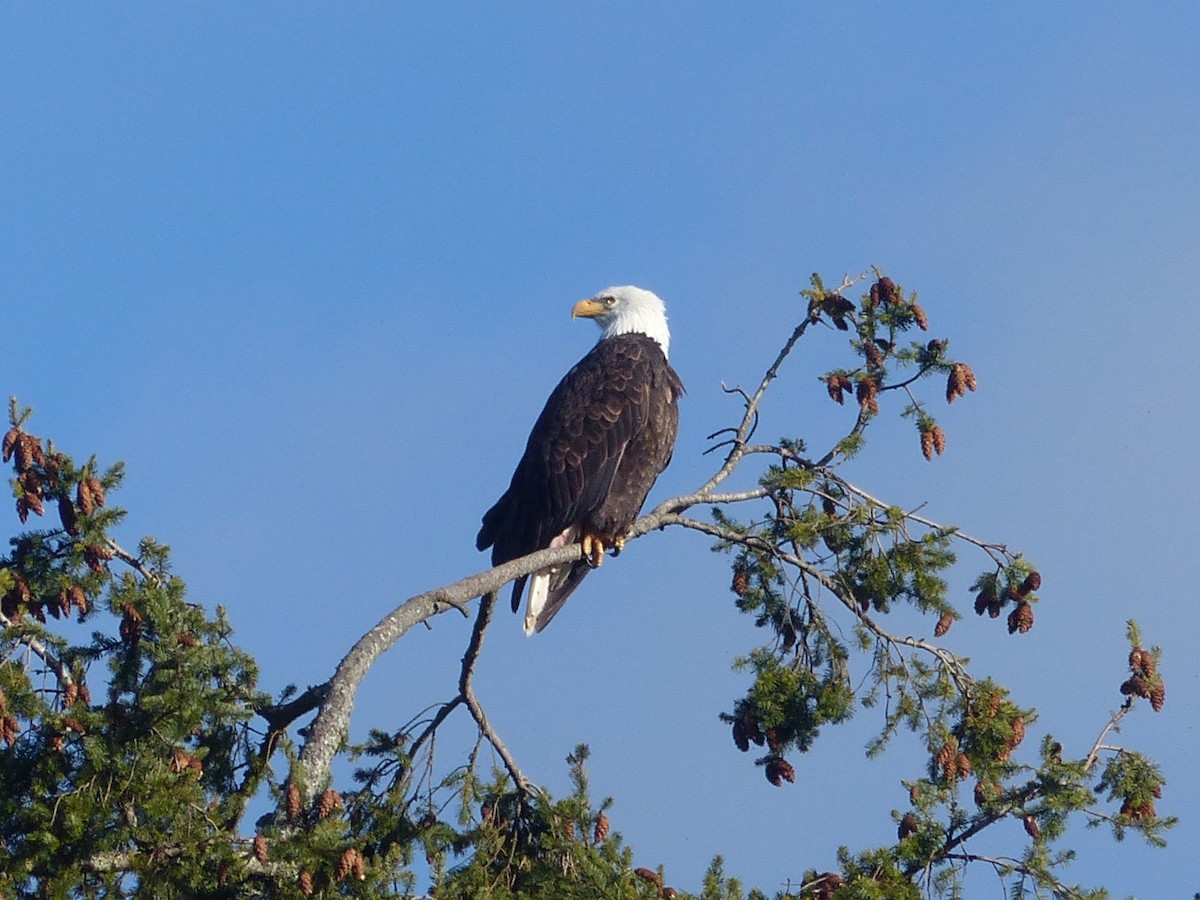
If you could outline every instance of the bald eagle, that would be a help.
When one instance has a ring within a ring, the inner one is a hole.
[[[599,566],[607,549],[619,553],[651,487],[671,459],[678,428],[678,400],[685,388],[667,360],[670,339],[663,301],[652,292],[632,286],[612,287],[574,305],[571,316],[594,319],[602,332],[599,342],[560,380],[535,423],[508,489],[484,516],[476,544],[481,551],[491,546],[493,566],[542,549],[582,543],[584,559],[532,573],[524,627],[527,635],[542,631],[591,569]],[[517,612],[528,575],[514,581],[511,607]]]

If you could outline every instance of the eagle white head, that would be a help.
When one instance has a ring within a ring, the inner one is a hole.
[[[631,285],[610,287],[591,298],[577,302],[572,311],[572,317],[584,317],[593,319],[602,331],[601,340],[627,333],[639,333],[647,335],[659,343],[665,356],[669,355],[670,335],[663,301],[653,292]]]

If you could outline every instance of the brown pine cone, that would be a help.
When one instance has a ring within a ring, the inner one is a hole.
[[[928,320],[926,314],[920,305],[913,303],[910,308],[915,321],[920,329],[924,331],[928,331]]]
[[[261,863],[265,863],[268,858],[268,847],[266,838],[263,835],[259,834],[253,838],[253,854],[256,860]]]
[[[289,782],[285,791],[285,799],[286,813],[289,821],[295,822],[300,815],[301,807],[301,795],[298,786],[293,782]]]
[[[1018,589],[1018,593],[1021,597],[1025,597],[1030,593],[1040,589],[1042,582],[1042,578],[1039,572],[1035,571],[1029,574],[1023,581]]]
[[[954,620],[953,614],[946,612],[941,615],[935,627],[934,632],[935,637],[942,637],[949,631],[953,624]]]
[[[794,783],[795,779],[795,771],[793,766],[787,761],[779,757],[773,757],[767,763],[765,769],[765,776],[770,783],[777,787],[781,786],[783,781]]]
[[[1031,604],[1022,599],[1010,613],[1007,620],[1009,634],[1019,633],[1024,634],[1029,632],[1033,626],[1034,616]]]
[[[1136,696],[1149,699],[1151,690],[1149,683],[1142,675],[1134,675],[1123,683],[1120,688],[1121,694],[1129,696]]]
[[[77,584],[72,584],[67,589],[69,604],[79,611],[80,615],[85,615],[89,607],[87,596],[82,587]]]
[[[886,304],[890,304],[898,302],[900,298],[900,292],[893,280],[889,277],[883,276],[871,287],[871,296],[877,303]]]
[[[732,737],[736,747],[741,751],[746,753],[749,749],[749,738],[742,720],[738,719],[732,725]]]
[[[298,887],[302,895],[306,897],[312,896],[314,889],[312,874],[305,868],[301,868],[298,878]]]
[[[1150,691],[1149,698],[1152,707],[1155,712],[1161,712],[1165,701],[1165,685],[1160,678],[1158,682]]]
[[[1021,744],[1025,737],[1026,731],[1025,722],[1021,716],[1016,716],[1012,723],[1012,735],[1008,742],[1009,749],[1014,749]]]
[[[650,883],[657,885],[661,883],[657,872],[646,867],[639,867],[634,869],[634,875]]]
[[[874,379],[869,377],[862,377],[857,380],[856,391],[856,397],[861,408],[873,415],[879,414],[879,407],[877,397],[878,385]]]
[[[878,345],[872,341],[868,341],[863,343],[862,347],[864,355],[869,365],[876,368],[882,368],[884,361],[884,356],[882,351]]]
[[[745,570],[740,568],[734,571],[731,586],[732,592],[739,596],[745,596],[748,590],[748,576]]]
[[[959,753],[956,758],[956,773],[959,779],[964,779],[969,777],[972,771],[972,766],[968,757],[963,753]]]
[[[326,818],[335,810],[343,807],[343,802],[341,794],[337,791],[332,789],[328,789],[319,797],[317,808],[319,818]]]
[[[976,391],[976,380],[973,372],[967,364],[961,362],[954,365],[948,377],[946,391],[946,398],[948,403],[952,403],[954,399],[965,395],[968,390]]]
[[[597,818],[593,833],[593,844],[601,844],[607,837],[610,831],[610,823],[609,819],[605,813],[601,812]]]
[[[916,817],[913,813],[909,812],[904,815],[901,820],[898,827],[898,839],[902,841],[907,837],[917,832],[919,827],[919,823]]]
[[[104,506],[106,498],[105,490],[100,480],[94,477],[88,477],[85,481],[92,500],[95,506]]]
[[[932,430],[924,430],[920,432],[920,441],[922,454],[927,461],[931,461],[934,454],[934,438]]]
[[[14,451],[19,443],[22,432],[19,427],[14,426],[5,433],[2,443],[2,458],[5,463],[9,462],[13,455]]]
[[[76,488],[76,505],[81,513],[86,516],[90,516],[93,512],[95,507],[94,499],[92,495],[89,479],[83,479],[78,484]]]

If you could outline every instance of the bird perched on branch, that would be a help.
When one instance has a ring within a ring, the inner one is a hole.
[[[560,380],[535,423],[508,489],[484,516],[476,543],[479,551],[491,547],[493,566],[547,548],[582,543],[583,558],[515,579],[512,595],[512,610],[517,611],[526,581],[531,582],[524,626],[527,635],[543,630],[590,570],[599,566],[607,549],[619,553],[652,485],[671,459],[678,428],[678,398],[685,392],[680,379],[668,362],[670,337],[663,302],[653,292],[632,286],[612,287],[574,305],[572,317],[591,318],[603,331],[598,343]]]

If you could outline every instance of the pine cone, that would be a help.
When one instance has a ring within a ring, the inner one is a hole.
[[[872,341],[865,341],[862,346],[864,355],[869,365],[876,368],[882,368],[884,361],[884,354],[878,345]]]
[[[1029,574],[1022,582],[1018,589],[1018,593],[1022,598],[1026,596],[1030,593],[1040,589],[1042,582],[1042,578],[1039,572],[1035,571]]]
[[[1025,722],[1021,716],[1017,716],[1013,719],[1012,726],[1012,735],[1008,742],[1009,750],[1014,749],[1022,743],[1025,737],[1026,731]]]
[[[126,603],[123,607],[123,616],[119,628],[119,633],[122,641],[128,644],[133,644],[140,640],[143,626],[141,614],[130,604]]]
[[[915,321],[919,328],[924,331],[928,331],[928,320],[923,308],[914,302],[910,307],[912,313]]]
[[[77,484],[76,491],[76,505],[81,513],[86,516],[90,516],[94,512],[95,505],[89,482],[89,479],[83,479]]]
[[[1157,663],[1152,653],[1140,648],[1131,651],[1129,663],[1131,669],[1136,674],[1142,675],[1148,678],[1152,678],[1156,674],[1157,668]]]
[[[947,403],[951,403],[958,397],[965,396],[968,390],[976,391],[976,382],[974,374],[968,365],[960,362],[954,365],[948,377],[946,392]]]
[[[995,595],[990,591],[985,589],[977,594],[974,605],[975,612],[979,615],[983,615],[988,611],[995,599]]]
[[[301,809],[301,796],[298,786],[293,782],[289,782],[285,792],[285,799],[286,813],[289,821],[294,822],[298,819]]]
[[[59,519],[62,523],[62,529],[73,538],[78,538],[79,534],[79,518],[74,510],[74,505],[69,497],[64,493],[59,493]]]
[[[924,430],[920,432],[920,441],[922,454],[927,461],[931,461],[934,454],[934,439],[932,430]]]
[[[970,776],[972,772],[972,766],[969,759],[965,754],[960,752],[956,758],[956,773],[959,779],[964,779]]]
[[[941,615],[935,627],[934,632],[935,637],[943,637],[950,629],[954,622],[954,617],[952,613],[946,612]]]
[[[4,741],[6,745],[11,746],[20,734],[20,726],[19,721],[15,716],[9,715],[5,715],[0,720],[0,740]]]
[[[301,868],[298,878],[298,887],[302,895],[306,897],[312,896],[314,892],[313,877],[307,868]]]
[[[877,303],[884,304],[890,304],[898,302],[900,296],[900,292],[893,280],[889,277],[883,276],[872,286],[870,295]]]
[[[261,863],[265,863],[268,858],[268,847],[266,838],[263,835],[259,834],[254,837],[252,845],[254,858]]]
[[[1155,712],[1161,712],[1165,701],[1165,685],[1160,678],[1158,682],[1150,691],[1149,698],[1152,707]]]
[[[852,381],[847,375],[832,375],[825,378],[828,393],[833,400],[840,404],[844,404],[845,396],[845,392],[853,390],[854,386]]]
[[[935,757],[935,763],[945,781],[954,781],[956,773],[957,741],[947,740],[939,749]]]
[[[347,848],[341,855],[337,866],[335,879],[339,882],[352,875],[359,880],[365,879],[365,863],[359,851],[354,848]]]
[[[319,797],[317,808],[319,818],[323,819],[329,816],[333,811],[342,807],[343,803],[342,797],[340,793],[332,789],[328,789]]]
[[[86,484],[92,500],[95,506],[104,506],[106,498],[105,490],[100,480],[94,477],[89,477],[83,482]]]
[[[878,385],[874,379],[869,377],[862,377],[857,380],[856,391],[856,397],[861,408],[873,415],[879,414],[879,407],[877,397]]]
[[[1120,692],[1124,695],[1131,696],[1136,696],[1148,699],[1150,697],[1151,689],[1148,681],[1142,675],[1134,675],[1123,683],[1120,688]]]
[[[739,568],[734,571],[731,587],[732,592],[740,597],[745,595],[748,590],[748,575],[744,569]]]
[[[634,875],[652,884],[659,885],[661,882],[657,872],[646,867],[639,867],[634,869]]]
[[[1007,620],[1009,634],[1013,634],[1019,631],[1022,634],[1028,633],[1033,626],[1034,616],[1031,605],[1027,601],[1021,600],[1010,613]]]
[[[945,452],[946,446],[946,436],[943,430],[936,424],[932,430],[933,440],[933,447],[934,451],[937,455],[941,455]]]
[[[767,762],[765,773],[767,780],[773,785],[777,787],[781,786],[783,781],[795,783],[795,771],[793,766],[787,761],[779,757],[773,757]]]
[[[740,751],[745,752],[749,751],[749,738],[742,720],[734,720],[732,727],[732,737],[735,744]]]
[[[919,828],[919,823],[916,817],[913,813],[909,812],[904,815],[899,823],[898,832],[898,839],[902,841],[907,837],[917,832]]]
[[[601,812],[597,818],[593,833],[593,843],[598,844],[602,843],[608,835],[610,830],[610,823],[609,819],[605,813]]]
[[[9,462],[13,455],[14,451],[19,444],[22,433],[19,427],[14,426],[5,433],[2,442],[2,458],[4,463]]]
[[[993,782],[985,782],[981,780],[976,782],[974,790],[974,802],[980,809],[998,797],[1000,792],[998,785]]]
[[[72,584],[67,589],[69,604],[79,611],[80,615],[85,615],[89,607],[87,596],[82,587],[77,584]]]
[[[191,757],[187,752],[182,749],[178,748],[173,751],[172,758],[170,765],[171,771],[176,774],[180,774],[189,768]]]

